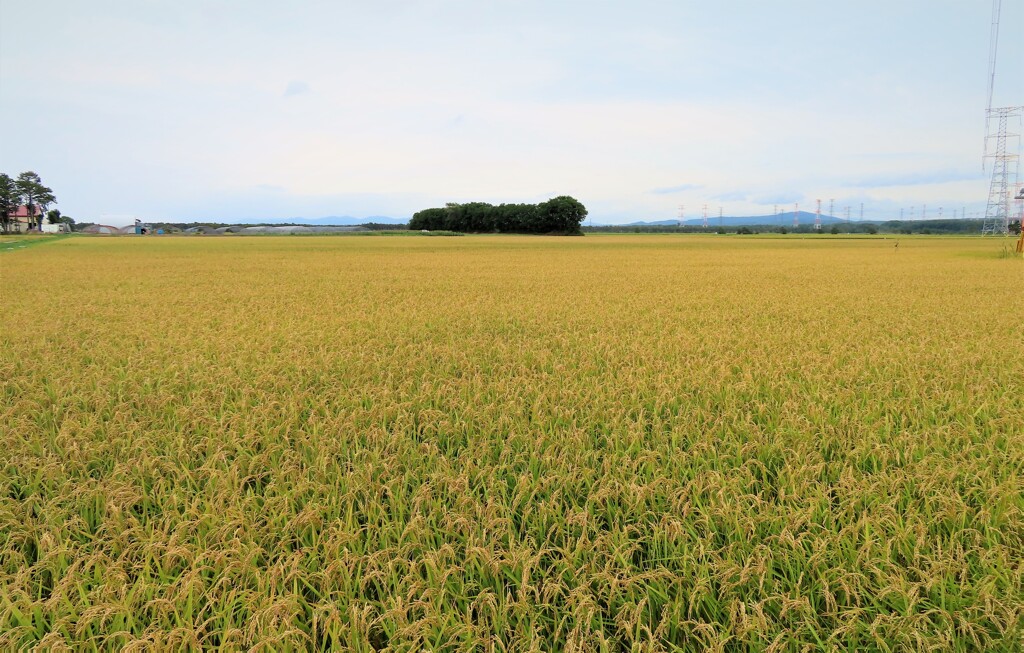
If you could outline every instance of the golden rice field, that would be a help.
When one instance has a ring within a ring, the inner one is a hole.
[[[0,649],[466,651],[1021,651],[1024,630],[1024,262],[1000,256],[994,239],[890,238],[656,236],[518,237],[70,238],[0,255]]]

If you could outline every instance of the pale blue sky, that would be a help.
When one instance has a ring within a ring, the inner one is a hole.
[[[865,218],[898,217],[900,208],[982,211],[989,185],[981,164],[991,3],[986,0],[729,1],[492,1],[265,2],[252,0],[0,1],[0,171],[36,170],[58,195],[60,209],[79,220],[125,223],[132,217],[168,221],[261,219],[334,215],[406,217],[418,209],[454,201],[522,202],[570,193],[588,205],[595,223],[675,218],[680,204],[695,218],[705,203],[713,215],[762,214],[835,198],[836,212],[865,203]],[[1004,0],[995,105],[1024,104],[1024,1]]]

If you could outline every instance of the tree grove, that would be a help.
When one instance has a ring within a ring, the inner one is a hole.
[[[442,230],[472,233],[576,234],[580,234],[580,225],[587,215],[587,210],[583,204],[569,196],[560,196],[538,204],[501,204],[497,206],[482,202],[450,203],[443,208],[432,208],[419,211],[411,217],[408,228],[412,230]]]

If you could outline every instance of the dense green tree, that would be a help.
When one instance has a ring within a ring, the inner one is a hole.
[[[414,214],[407,227],[412,230],[444,230],[477,233],[549,233],[580,234],[580,226],[588,212],[581,202],[569,196],[560,196],[537,205],[529,204],[503,204],[496,206],[484,202],[458,203],[449,203],[443,208],[425,209]]]
[[[472,202],[463,204],[450,203],[446,205],[446,213],[445,226],[446,230],[476,233],[484,233],[496,231],[495,217],[492,205],[481,202]]]
[[[0,226],[5,233],[11,229],[11,215],[16,210],[20,203],[20,193],[14,180],[10,176],[5,173],[0,173]]]
[[[507,233],[532,233],[537,222],[537,205],[529,204],[503,204],[494,208],[499,231]]]
[[[32,171],[21,172],[15,181],[20,197],[20,203],[26,207],[28,214],[28,229],[34,228],[35,212],[37,205],[37,198],[42,188],[41,180],[38,174]]]
[[[28,211],[30,228],[39,228],[41,217],[49,205],[55,203],[56,199],[51,189],[42,184],[41,179],[38,174],[33,171],[27,171],[20,174],[15,182],[18,191],[20,195],[20,203],[25,205]]]
[[[560,233],[571,234],[580,233],[580,225],[586,217],[588,212],[584,205],[574,198],[567,196],[559,196],[538,205],[537,209],[539,221],[538,228],[539,233]]]
[[[428,230],[432,231],[445,229],[444,222],[446,214],[446,210],[442,208],[432,208],[419,211],[413,215],[408,224],[408,229],[413,230]]]

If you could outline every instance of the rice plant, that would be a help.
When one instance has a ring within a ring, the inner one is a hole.
[[[473,236],[455,239],[400,238],[69,239],[2,255],[0,274],[0,649],[95,650],[607,651],[1020,650],[1024,629],[1024,359],[1019,354],[1023,308],[1016,288],[1023,268],[991,256],[979,239],[901,237],[899,249],[883,239],[753,239],[669,236],[591,236],[575,239]]]

